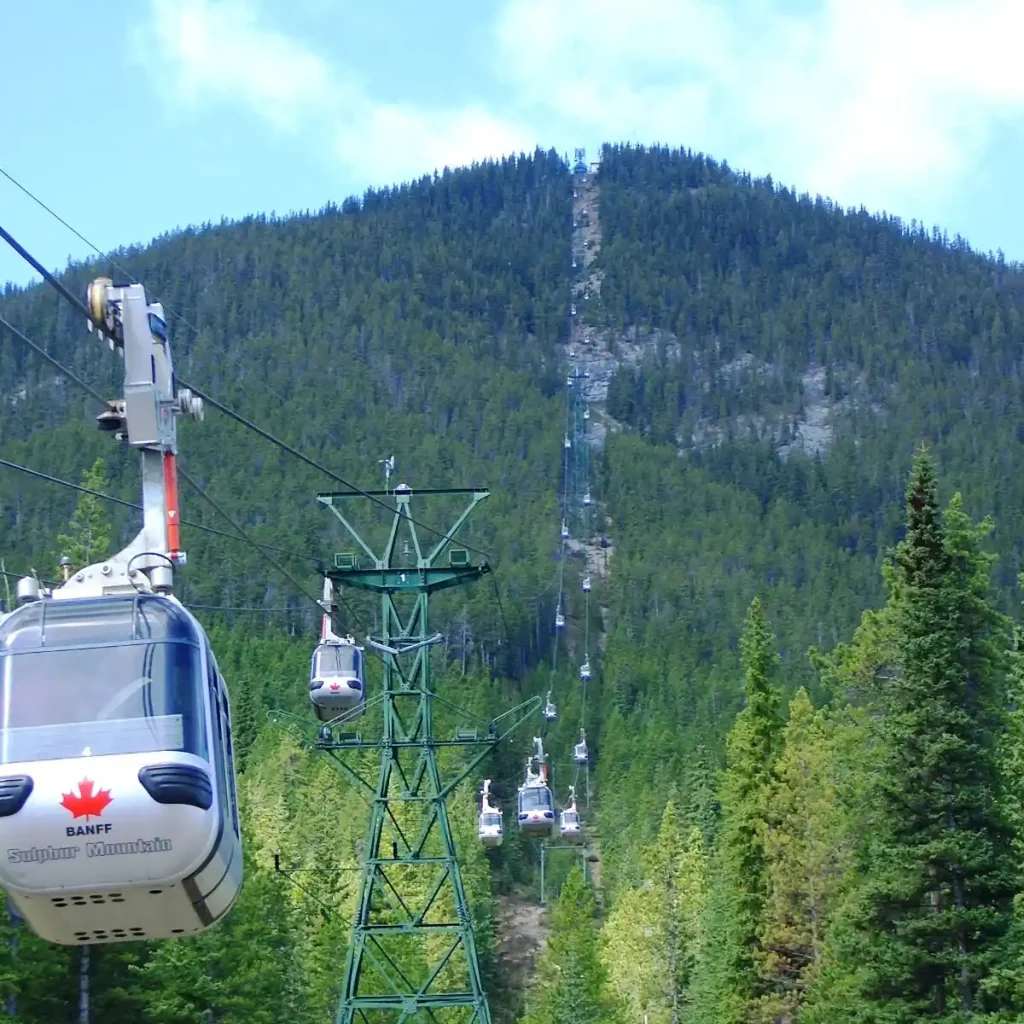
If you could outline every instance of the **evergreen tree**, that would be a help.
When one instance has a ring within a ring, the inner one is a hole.
[[[598,932],[595,901],[591,887],[584,880],[578,864],[570,872],[552,915],[552,928],[546,948],[539,958],[537,973],[530,990],[523,1024],[616,1024],[615,1006],[608,993],[606,972],[598,953]]]
[[[602,930],[601,958],[605,965],[611,989],[620,1000],[629,1019],[640,1020],[647,1018],[651,1024],[661,1024],[672,1019],[668,1015],[668,974],[666,962],[661,957],[665,940],[665,913],[659,898],[661,893],[652,879],[640,887],[624,889],[618,896]]]
[[[1008,674],[1006,728],[1001,743],[1002,798],[1001,804],[1005,817],[1013,832],[1015,849],[1019,859],[1024,855],[1024,628],[1018,624],[1013,628],[1013,640]],[[1024,576],[1020,582],[1024,587]]]
[[[715,838],[718,822],[717,814],[718,804],[716,789],[716,774],[711,757],[705,746],[699,745],[688,759],[684,772],[682,789],[683,799],[683,819],[687,824],[699,829],[705,843],[710,845]]]
[[[997,805],[996,712],[1002,698],[1005,625],[988,600],[990,558],[980,550],[986,526],[973,527],[955,498],[943,522],[938,510],[934,469],[929,453],[918,453],[907,492],[907,532],[895,555],[889,577],[898,664],[878,696],[878,759],[872,792],[876,804],[863,897],[867,932],[865,997],[879,1006],[879,1020],[907,1021],[925,1016],[950,1021],[1000,1008],[1002,1000],[985,987],[1009,924],[1015,877],[1009,833]]]
[[[61,557],[68,556],[73,572],[101,560],[108,552],[110,543],[110,523],[107,511],[93,494],[81,493],[69,525],[69,532],[58,536],[57,541]],[[104,491],[106,483],[105,461],[99,457],[82,475],[82,486],[94,491]]]
[[[164,941],[155,948],[150,959],[136,972],[142,991],[145,1019],[156,1024],[204,1024],[211,1019],[226,1024],[278,1024],[284,1020],[300,1022],[304,1019],[289,981],[297,957],[280,880],[272,874],[260,870],[247,856],[247,880],[236,907],[225,920],[197,937]]]
[[[685,994],[702,940],[708,892],[708,854],[703,834],[695,827],[685,832],[672,799],[666,805],[657,839],[643,851],[646,879],[641,887],[621,892],[603,930],[603,957],[612,987],[628,1015],[642,1020],[646,1014],[650,1024],[676,1024],[683,1019]]]
[[[707,976],[694,980],[701,1013],[718,1024],[730,1024],[744,1020],[749,1002],[757,995],[758,932],[766,898],[768,882],[763,825],[780,735],[779,694],[772,680],[778,661],[774,634],[757,597],[749,608],[741,643],[745,681],[746,703],[728,735],[726,765],[721,784],[721,825],[719,835],[720,866],[714,883],[720,892],[708,911],[717,916],[714,927],[722,930],[715,943],[704,948],[699,971]]]
[[[815,711],[804,688],[799,689],[790,704],[789,717],[762,828],[767,866],[767,897],[759,933],[760,949],[758,964],[762,987],[766,990],[751,1017],[766,1024],[793,1017],[802,1004],[804,991],[821,969],[824,944],[836,894],[850,858],[842,830],[828,734],[823,714]]]

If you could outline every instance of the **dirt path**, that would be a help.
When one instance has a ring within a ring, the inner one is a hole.
[[[534,901],[513,894],[498,897],[498,911],[496,955],[504,986],[508,992],[517,994],[519,1006],[491,1007],[496,1022],[514,1022],[520,1014],[528,985],[534,974],[536,958],[546,942],[549,930],[546,921],[545,910]]]

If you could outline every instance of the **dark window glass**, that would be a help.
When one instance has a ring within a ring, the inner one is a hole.
[[[166,342],[167,338],[166,324],[164,320],[152,313],[148,313],[148,320],[151,332],[153,335],[162,341]]]
[[[551,810],[551,799],[549,791],[546,787],[537,787],[531,786],[520,791],[519,799],[521,811]]]
[[[226,750],[226,782],[228,797],[231,808],[233,826],[236,836],[240,835],[236,794],[236,788],[229,706],[225,690],[221,689],[220,697],[221,717],[223,725],[225,752]]]
[[[45,647],[19,653],[0,650],[0,763],[180,749],[207,758],[203,699],[198,652],[192,645],[164,642],[133,642],[66,649]]]
[[[500,825],[501,821],[500,816],[495,813],[485,813],[483,816],[483,825],[486,827],[494,827]]]
[[[0,625],[0,651],[25,651],[43,648],[64,648],[146,640],[178,640],[199,646],[201,639],[193,622],[181,606],[169,599],[151,595],[131,595],[83,599],[37,601],[19,608]]]
[[[334,676],[358,677],[360,673],[360,653],[357,648],[347,645],[324,645],[317,648],[314,654],[313,665],[313,675],[318,678],[327,678]]]

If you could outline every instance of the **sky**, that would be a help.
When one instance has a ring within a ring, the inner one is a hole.
[[[1019,0],[446,0],[433,4],[395,0],[106,0],[101,9],[73,0],[33,4],[2,0],[5,45],[0,70],[0,165],[102,250],[143,242],[176,228],[259,212],[314,210],[366,190],[488,157],[552,147],[565,154],[582,145],[593,159],[603,141],[686,146],[803,191],[959,233],[976,249],[1024,261],[1024,204],[1018,199],[1024,156],[1024,4]],[[91,254],[89,248],[0,175],[0,223],[52,270]],[[0,242],[0,282],[28,283],[34,272]]]

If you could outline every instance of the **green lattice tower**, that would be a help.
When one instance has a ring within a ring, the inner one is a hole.
[[[538,697],[489,721],[475,718],[479,728],[457,727],[453,736],[437,737],[434,731],[434,702],[456,708],[436,695],[431,687],[429,599],[432,593],[473,582],[490,571],[488,564],[472,564],[467,550],[450,546],[457,531],[488,492],[481,489],[416,490],[415,496],[470,495],[469,503],[440,541],[425,551],[409,509],[414,492],[399,486],[394,492],[362,492],[396,502],[388,539],[381,555],[376,555],[338,506],[360,495],[353,492],[320,494],[317,498],[337,516],[360,550],[335,555],[335,567],[325,574],[338,586],[373,592],[380,595],[381,629],[371,640],[384,654],[383,691],[367,703],[367,709],[382,704],[384,733],[379,741],[364,741],[358,733],[337,733],[337,727],[321,727],[317,745],[371,802],[365,854],[336,1024],[410,1022],[490,1024],[491,1017],[481,978],[471,919],[448,814],[447,798],[489,753],[494,745],[541,705]],[[357,759],[368,751],[380,752],[376,781],[365,779]],[[458,748],[479,748],[469,762],[454,769],[448,763]],[[517,715],[505,732],[499,735],[498,722]],[[412,548],[396,542],[403,531]],[[459,715],[473,720],[471,713],[455,708]]]

